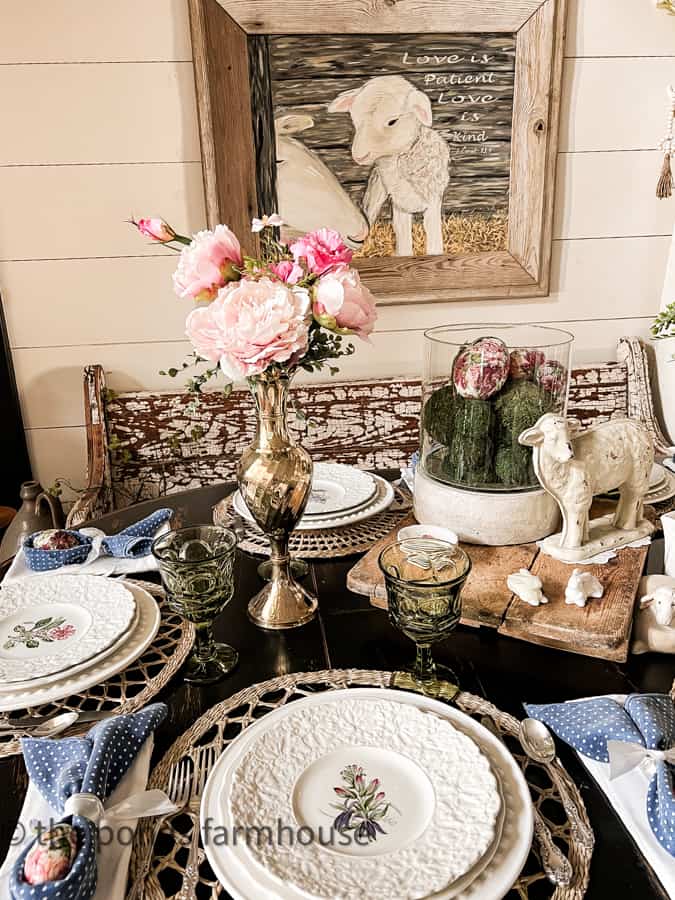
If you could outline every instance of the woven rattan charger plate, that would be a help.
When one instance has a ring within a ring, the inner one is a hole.
[[[149,648],[125,670],[101,683],[64,699],[7,714],[12,717],[37,716],[48,716],[67,711],[110,711],[111,715],[132,713],[144,706],[166,685],[180,667],[191,649],[194,637],[194,627],[170,610],[164,599],[164,592],[158,585],[135,579],[132,583],[137,584],[158,599],[161,613],[161,620],[158,632]],[[20,735],[9,735],[0,736],[0,758],[20,753]],[[92,727],[91,723],[76,724],[62,736],[76,736],[84,734]]]
[[[411,498],[395,487],[395,499],[387,510],[363,521],[340,528],[311,531],[294,531],[290,537],[289,548],[292,555],[304,559],[321,558],[325,559],[342,557],[367,552],[376,543],[392,531],[411,509]],[[266,536],[253,524],[245,520],[237,514],[232,505],[232,494],[213,507],[213,519],[215,524],[233,528],[237,533],[239,549],[255,555],[269,556],[270,546]]]
[[[392,672],[360,670],[329,670],[316,672],[289,674],[246,688],[206,712],[176,741],[151,774],[147,789],[158,788],[166,790],[172,767],[199,747],[214,746],[219,754],[249,725],[266,713],[294,700],[321,691],[360,686],[389,687],[392,677]],[[454,699],[459,709],[474,717],[489,716],[505,738],[529,785],[535,805],[548,825],[557,844],[562,842],[573,870],[572,883],[566,887],[552,885],[546,878],[534,845],[520,878],[507,896],[524,900],[530,896],[558,900],[581,900],[587,888],[592,852],[576,841],[550,772],[553,768],[566,785],[583,821],[590,827],[582,799],[570,777],[557,759],[552,764],[539,764],[526,757],[516,738],[519,721],[482,698],[463,692]],[[131,864],[131,884],[143,880],[141,895],[145,900],[160,900],[178,895],[182,884],[183,869],[193,828],[199,828],[199,815],[183,811],[162,823],[155,846],[151,846],[155,828],[154,820],[142,820],[136,835]],[[200,846],[199,898],[214,900],[224,895],[224,890],[216,880]]]

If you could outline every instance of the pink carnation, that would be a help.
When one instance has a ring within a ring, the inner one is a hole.
[[[242,266],[243,262],[240,244],[233,232],[225,225],[217,225],[213,231],[206,230],[197,233],[190,244],[181,251],[178,266],[173,276],[174,288],[179,297],[190,297],[197,301],[211,300],[224,285],[239,278],[238,268]]]
[[[533,379],[535,370],[545,361],[545,356],[542,351],[529,349],[514,349],[510,355],[510,375],[513,380]]]
[[[216,298],[209,306],[193,310],[186,321],[186,332],[198,353],[205,358],[218,363],[224,374],[231,380],[260,374],[272,363],[284,363],[307,350],[310,308],[310,299],[307,290],[297,287],[292,289],[281,283],[265,277],[257,281],[245,279],[221,289]]]
[[[358,272],[343,263],[320,278],[315,288],[314,317],[322,325],[330,330],[346,333],[354,334],[366,341],[373,329],[377,316],[374,297],[366,286],[362,284]]]
[[[462,397],[473,399],[487,399],[501,389],[506,381],[509,373],[510,359],[509,351],[503,342],[495,338],[481,338],[459,353],[455,361],[453,372],[454,385]]]
[[[344,243],[340,234],[334,230],[323,228],[307,234],[290,245],[290,249],[296,261],[304,258],[311,273],[320,275],[332,267],[341,263],[350,263],[352,256],[352,252]]]
[[[293,285],[303,278],[304,272],[302,268],[297,262],[289,260],[282,260],[269,266],[270,270],[281,279],[285,283]]]
[[[554,394],[560,394],[565,390],[567,383],[567,369],[559,362],[552,359],[547,359],[538,368],[535,375],[535,381],[546,390]]]

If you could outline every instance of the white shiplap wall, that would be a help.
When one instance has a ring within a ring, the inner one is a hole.
[[[170,284],[173,255],[143,242],[125,222],[131,213],[161,215],[187,232],[203,226],[205,218],[186,0],[117,0],[113,5],[81,0],[21,0],[0,15],[0,98],[3,110],[0,155],[0,280],[30,450],[37,475],[46,485],[61,474],[82,485],[86,461],[80,372],[86,363],[102,362],[114,390],[167,388],[157,371],[182,357],[185,306],[173,296]],[[653,148],[663,129],[665,84],[675,80],[675,19],[655,10],[650,0],[570,0],[565,68],[551,297],[529,301],[492,301],[382,308],[372,348],[364,347],[342,367],[345,377],[415,374],[421,369],[422,329],[449,321],[520,321],[560,323],[576,334],[576,360],[611,358],[621,334],[647,334],[650,318],[657,310],[675,209],[675,202],[657,202],[653,193],[661,158]]]

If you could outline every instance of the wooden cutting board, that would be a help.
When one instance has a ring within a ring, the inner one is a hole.
[[[601,600],[589,600],[585,608],[567,605],[564,600],[565,587],[574,567],[560,562],[540,552],[535,544],[493,547],[461,543],[472,562],[472,570],[462,593],[462,624],[492,627],[502,634],[584,655],[620,661],[627,660],[636,597],[649,547],[621,549],[607,565],[577,565],[599,578],[606,591]],[[378,566],[378,558],[382,548],[395,539],[399,528],[416,523],[411,513],[392,533],[379,541],[348,573],[347,586],[352,591],[369,597],[373,606],[387,609],[384,581]],[[511,593],[506,584],[507,576],[525,567],[541,578],[549,604],[530,607]],[[599,515],[606,510],[593,509],[593,515]]]

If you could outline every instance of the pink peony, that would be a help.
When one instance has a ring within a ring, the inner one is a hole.
[[[317,322],[330,330],[357,335],[366,341],[372,331],[377,317],[374,298],[368,288],[363,285],[357,271],[342,263],[321,277],[315,287],[314,315]]]
[[[565,389],[567,384],[567,369],[559,362],[552,359],[547,359],[538,368],[535,375],[535,381],[546,390],[554,394],[562,393]]]
[[[75,859],[77,851],[77,835],[75,830],[71,825],[63,823],[40,833],[25,858],[23,869],[24,880],[31,885],[35,885],[62,880],[68,873]]]
[[[289,260],[282,260],[269,266],[269,269],[285,283],[293,285],[303,278],[304,272],[302,268],[297,262]]]
[[[231,380],[261,374],[272,362],[284,363],[307,350],[310,309],[310,298],[306,289],[290,287],[265,277],[257,281],[245,279],[221,289],[216,298],[209,306],[193,310],[186,321],[186,332],[198,353],[206,359],[218,362],[223,373]]]
[[[352,257],[352,252],[344,243],[340,234],[330,229],[324,228],[307,234],[290,245],[290,249],[296,261],[305,258],[310,272],[317,275],[321,275],[333,266],[343,263],[349,264]]]
[[[213,231],[206,230],[197,233],[190,244],[181,251],[178,266],[173,276],[174,288],[179,297],[190,297],[197,301],[212,300],[220,289],[229,282],[238,280],[240,276],[236,268],[242,266],[243,262],[240,244],[233,232],[225,225],[217,225]]]
[[[533,379],[535,370],[544,362],[545,356],[543,352],[538,350],[524,349],[514,349],[510,355],[510,375],[513,380],[529,379]]]
[[[138,220],[131,220],[141,234],[154,240],[161,243],[170,242],[176,238],[176,234],[170,226],[160,218],[142,218]]]
[[[477,340],[460,352],[455,361],[453,369],[453,380],[458,393],[465,398],[485,400],[501,389],[509,376],[510,358],[509,351],[503,342],[495,338],[483,338]]]

